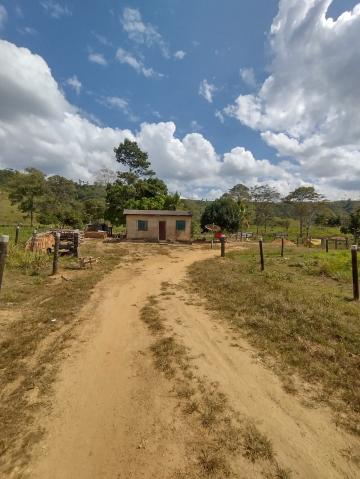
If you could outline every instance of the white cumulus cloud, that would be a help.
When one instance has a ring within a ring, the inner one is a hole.
[[[8,16],[6,8],[1,4],[0,5],[0,30],[4,27],[6,22],[8,18]]]
[[[66,4],[60,3],[53,0],[44,0],[40,2],[41,5],[44,9],[52,18],[57,19],[58,19],[64,16],[69,16],[73,14]]]
[[[21,169],[30,166],[39,168],[49,174],[61,174],[71,178],[91,180],[101,167],[116,168],[112,149],[126,138],[136,140],[142,149],[148,152],[154,168],[158,175],[166,181],[171,189],[180,191],[183,195],[195,197],[211,197],[219,194],[238,182],[254,183],[258,181],[267,181],[287,192],[290,185],[297,184],[298,180],[285,172],[281,167],[272,165],[266,160],[258,160],[248,151],[240,147],[235,148],[223,156],[218,154],[211,143],[201,133],[190,133],[181,138],[176,136],[176,126],[174,122],[143,123],[138,131],[103,127],[68,102],[52,75],[48,66],[42,57],[6,41],[0,39],[0,55],[2,62],[0,73],[0,136],[2,147],[0,151],[0,168],[8,167]],[[116,108],[126,112],[129,108],[127,100],[121,97],[112,96],[101,99],[110,108]]]
[[[236,118],[243,124],[260,131],[265,142],[276,149],[280,157],[288,157],[304,179],[317,184],[322,191],[331,195],[350,194],[354,196],[360,191],[360,110],[358,106],[360,101],[360,50],[359,45],[360,23],[360,3],[351,11],[346,11],[336,19],[329,17],[328,10],[333,0],[280,0],[278,13],[272,24],[270,35],[270,44],[273,55],[269,76],[255,95],[240,95],[233,104],[227,107],[224,112]]]
[[[100,53],[90,52],[88,56],[88,58],[90,62],[95,63],[99,65],[106,66],[108,63],[106,59],[103,54]]]
[[[133,55],[122,48],[118,48],[116,54],[116,58],[120,63],[129,65],[132,68],[139,74],[141,74],[147,78],[152,77],[159,77],[164,76],[156,72],[151,68],[146,67],[141,60],[139,60]]]
[[[149,47],[155,45],[159,47],[164,57],[169,58],[170,55],[168,47],[163,39],[161,35],[153,25],[149,23],[144,23],[140,11],[137,9],[127,7],[123,11],[121,22],[124,29],[127,33],[130,39],[135,42]]]
[[[182,50],[179,50],[174,53],[174,58],[178,60],[181,60],[185,58],[186,54],[186,52]]]
[[[240,75],[245,84],[246,84],[251,87],[255,87],[257,83],[256,84],[256,79],[254,70],[251,68],[244,68],[240,69]]]
[[[199,95],[206,99],[209,103],[212,103],[213,99],[213,95],[217,89],[214,85],[208,82],[206,78],[200,83],[199,90]]]
[[[82,84],[79,80],[76,75],[73,75],[73,76],[66,80],[65,84],[72,88],[79,96],[80,93],[82,88]]]

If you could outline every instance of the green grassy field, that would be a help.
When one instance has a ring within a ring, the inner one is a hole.
[[[329,404],[335,412],[335,420],[360,435],[360,303],[352,301],[351,261],[349,251],[335,251],[328,253],[303,248],[287,247],[284,258],[280,257],[280,248],[265,244],[265,272],[260,271],[257,244],[242,251],[228,253],[225,259],[217,258],[196,263],[190,269],[191,288],[207,299],[209,307],[239,330],[258,350],[263,357],[283,379],[285,390],[294,393],[305,390],[304,384],[312,385],[311,399]]]
[[[25,226],[20,226],[19,243],[20,245],[24,245],[26,241],[30,238],[34,229],[34,228],[31,227],[27,225]],[[0,235],[9,235],[10,239],[10,243],[14,243],[15,239],[15,233],[16,229],[15,225],[13,226],[1,226],[0,224]],[[46,231],[48,228],[44,226],[42,227],[37,227],[37,232]]]
[[[4,191],[0,190],[0,224],[7,224],[11,225],[12,224],[16,225],[18,223],[26,223],[21,212],[20,212],[16,206],[12,205],[8,198],[8,193]]]
[[[336,227],[327,227],[323,226],[313,225],[310,233],[313,238],[329,237],[334,236],[345,236],[340,233],[340,228]],[[287,231],[289,239],[295,240],[299,234],[299,221],[290,218],[290,225]],[[272,227],[268,227],[266,233],[263,227],[259,227],[259,233],[263,234],[265,238],[269,237],[277,233],[283,233],[287,230],[279,226]],[[254,225],[250,225],[246,231],[255,233],[257,231],[257,227]]]

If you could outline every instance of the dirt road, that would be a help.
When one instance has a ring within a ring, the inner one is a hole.
[[[147,245],[134,247],[138,254],[100,283],[81,315],[89,319],[77,330],[78,339],[69,350],[56,386],[53,408],[42,421],[47,432],[43,440],[36,448],[33,460],[26,472],[31,479],[106,479],[171,478],[196,460],[197,451],[192,447],[196,432],[180,412],[178,399],[174,393],[174,384],[155,368],[150,350],[153,338],[140,318],[142,309],[151,294],[159,298],[159,310],[178,340],[186,347],[196,374],[218,384],[219,390],[226,395],[233,410],[253,420],[256,425],[271,441],[277,459],[284,468],[291,470],[291,476],[276,477],[319,478],[355,478],[360,476],[359,466],[356,462],[359,444],[353,437],[336,428],[328,411],[321,408],[311,409],[303,406],[297,397],[286,393],[277,377],[258,360],[255,352],[233,331],[216,319],[191,297],[185,291],[181,284],[186,274],[186,269],[192,262],[219,253],[199,248],[175,247],[170,249],[170,254],[160,254]],[[237,478],[265,477],[266,471],[263,463],[258,467],[241,455],[233,461]],[[171,293],[164,293],[164,284],[171,284]]]

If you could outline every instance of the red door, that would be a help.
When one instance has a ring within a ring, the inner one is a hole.
[[[166,240],[166,221],[159,221],[159,241]]]

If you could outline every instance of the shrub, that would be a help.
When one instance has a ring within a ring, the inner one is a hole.
[[[22,271],[27,274],[38,274],[47,267],[50,261],[50,257],[44,253],[35,253],[28,251],[26,251],[21,247],[10,244],[9,247],[9,252],[7,262],[7,267],[10,269],[17,269]]]

